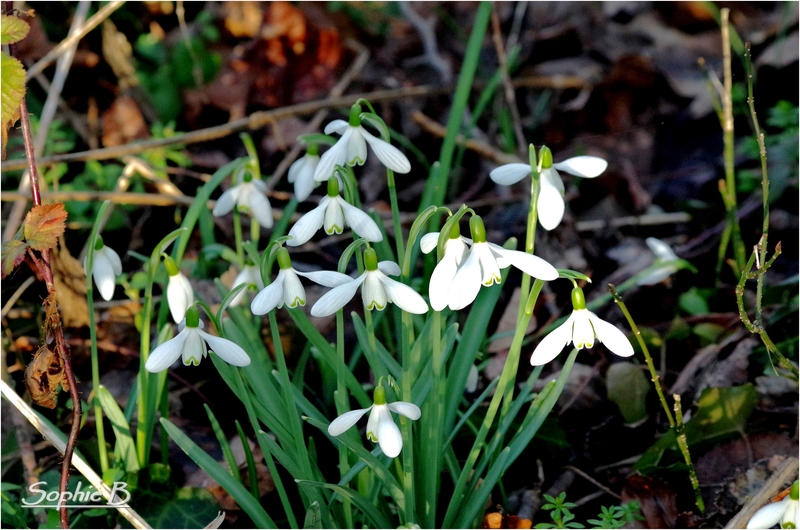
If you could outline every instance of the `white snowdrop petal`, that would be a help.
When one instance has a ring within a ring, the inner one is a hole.
[[[255,315],[263,315],[276,308],[279,303],[283,300],[283,279],[281,276],[282,270],[275,281],[260,291],[253,300],[251,304],[251,312]]]
[[[642,286],[656,285],[666,279],[677,271],[677,267],[670,265],[663,265],[665,266],[658,267],[638,279],[636,284]]]
[[[252,189],[252,193],[248,199],[248,207],[250,211],[250,215],[257,220],[260,225],[266,228],[270,228],[273,226],[274,222],[271,205],[267,197],[261,192]]]
[[[751,518],[747,525],[747,529],[766,529],[771,527],[778,523],[785,512],[790,498],[788,496],[780,501],[771,503],[759,509]]]
[[[286,243],[287,246],[299,246],[310,240],[318,230],[322,227],[324,219],[326,207],[328,203],[327,196],[320,201],[320,205],[305,214],[293,225],[288,234],[290,238]]]
[[[378,263],[378,269],[386,275],[397,276],[401,275],[401,269],[397,263],[392,261],[386,260]]]
[[[193,291],[191,285],[188,280],[183,274],[180,273],[169,277],[167,288],[167,299],[171,314],[175,322],[180,322],[184,317],[189,306],[194,303]]]
[[[378,438],[379,445],[383,453],[390,458],[394,458],[398,456],[402,450],[403,442],[402,435],[399,429],[391,417],[391,415],[387,410],[388,419],[381,418],[376,434]]]
[[[332,176],[337,165],[344,166],[347,154],[347,142],[352,131],[349,127],[337,142],[320,157],[320,160],[314,173],[314,180],[318,182],[326,181]]]
[[[551,332],[543,338],[534,350],[530,361],[533,366],[543,365],[555,359],[563,350],[566,345],[572,341],[572,323],[573,319],[571,315],[566,322]]]
[[[371,310],[384,310],[390,299],[381,280],[381,276],[386,277],[379,271],[366,271],[362,289],[362,299],[365,307]]]
[[[362,127],[361,132],[364,138],[369,144],[375,154],[384,166],[398,173],[405,174],[410,172],[411,166],[410,162],[406,156],[398,149],[382,139],[374,136]]]
[[[221,216],[230,212],[236,203],[239,191],[238,186],[234,186],[225,191],[216,202],[212,212],[213,216]]]
[[[657,258],[666,261],[676,261],[679,259],[669,245],[656,238],[648,237],[645,241],[650,249]]]
[[[198,328],[186,328],[187,334],[182,353],[182,361],[185,366],[193,365],[198,366],[207,352],[205,344]]]
[[[340,234],[343,232],[345,224],[345,218],[341,203],[345,201],[339,197],[332,197],[326,196],[329,200],[325,210],[323,225],[326,234],[331,235],[335,233]]]
[[[565,188],[563,182],[557,170],[553,167],[541,171],[540,186],[548,186],[554,188],[559,191],[562,196],[565,194]]]
[[[381,273],[378,277],[388,295],[388,299],[407,312],[414,314],[423,314],[428,312],[428,306],[424,299],[415,291],[411,287],[388,277]]]
[[[334,419],[330,424],[328,428],[328,433],[332,436],[338,436],[342,434],[352,427],[365,413],[369,411],[372,407],[364,409],[359,409],[350,411],[343,414]]]
[[[488,243],[483,243],[474,244],[471,253],[477,254],[479,260],[481,271],[481,283],[486,286],[490,286],[501,281],[500,267],[494,253]],[[505,254],[497,253],[498,256],[504,257]]]
[[[420,241],[420,248],[423,253],[427,254],[436,249],[438,244],[439,232],[434,232],[423,235]]]
[[[92,273],[94,281],[102,298],[107,301],[111,300],[113,296],[115,288],[115,275],[113,265],[107,258],[106,253],[96,252],[94,258],[93,268]]]
[[[382,241],[383,237],[380,229],[373,219],[369,215],[342,199],[340,203],[346,222],[356,234],[371,242],[378,242]]]
[[[304,306],[306,302],[305,291],[294,269],[288,269],[280,271],[285,273],[283,295],[283,300],[286,305],[291,308],[297,307],[299,305]]]
[[[531,174],[530,164],[516,163],[501,165],[490,172],[490,176],[491,180],[498,184],[505,185],[511,185],[521,180],[526,176]]]
[[[343,134],[349,126],[348,122],[342,119],[336,119],[327,124],[324,130],[325,134],[329,135],[333,133]]]
[[[515,267],[535,278],[547,281],[551,281],[558,278],[558,271],[550,263],[539,257],[525,252],[510,250],[494,244],[489,243],[489,246],[493,253],[500,255],[511,263]]]
[[[363,165],[366,159],[367,153],[367,148],[365,140],[361,132],[362,131],[361,127],[353,128],[351,127],[347,132],[350,134],[346,144],[346,155],[345,160],[347,165],[352,166],[359,165]],[[345,135],[342,136],[342,142],[345,139]]]
[[[590,156],[577,156],[553,165],[556,169],[567,172],[573,175],[584,178],[595,178],[604,172],[607,168],[608,162],[600,157]]]
[[[153,373],[159,372],[166,369],[170,366],[181,356],[186,339],[191,328],[184,328],[178,335],[160,345],[150,353],[145,365],[146,370]]]
[[[623,331],[611,324],[601,319],[589,311],[589,317],[594,329],[597,339],[607,347],[611,351],[617,355],[624,357],[631,357],[634,353],[633,347]]]
[[[452,255],[445,254],[442,260],[436,266],[431,276],[429,287],[429,295],[431,306],[435,311],[441,311],[448,305],[448,296],[456,275],[458,268],[456,261]]]
[[[317,183],[314,179],[314,174],[321,158],[316,155],[306,155],[301,159],[304,163],[295,173],[295,177],[294,181],[290,180],[290,182],[294,182],[294,189],[297,200],[301,202],[306,200],[314,189]]]
[[[326,287],[337,287],[353,280],[353,279],[345,274],[334,271],[319,271],[305,272],[295,271],[297,275],[305,277],[316,283]]]
[[[111,248],[104,245],[100,251],[109,262],[112,268],[112,270],[115,276],[118,276],[122,274],[122,266],[120,258],[117,252]]]
[[[235,343],[225,338],[217,337],[198,329],[199,335],[207,342],[211,349],[221,358],[229,364],[240,367],[249,365],[251,361],[249,356],[244,349]]]
[[[412,420],[418,420],[421,415],[420,409],[416,404],[405,402],[399,401],[397,402],[389,403],[388,406],[389,410],[404,416]]]
[[[565,204],[563,196],[558,191],[551,187],[546,187],[542,186],[539,193],[537,205],[538,219],[541,226],[548,231],[555,229],[560,223],[563,218],[565,210]]]
[[[574,346],[579,349],[593,347],[596,335],[595,330],[592,324],[588,310],[574,310],[573,328],[572,335]]]
[[[448,306],[453,310],[458,310],[465,307],[474,301],[481,287],[481,265],[479,261],[478,254],[474,252],[474,248],[466,259],[458,269],[448,294]]]
[[[346,305],[354,296],[359,286],[364,280],[365,276],[364,274],[345,284],[336,287],[324,295],[315,303],[310,312],[311,316],[320,317],[331,315]]]

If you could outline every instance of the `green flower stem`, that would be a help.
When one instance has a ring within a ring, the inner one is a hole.
[[[681,399],[679,394],[673,394],[676,423],[675,427],[676,439],[681,452],[683,454],[685,462],[689,469],[690,480],[694,491],[696,504],[701,514],[705,514],[705,507],[695,469],[690,456],[681,407]]]
[[[401,264],[404,262],[405,250],[402,228],[400,220],[400,213],[397,196],[394,174],[392,170],[387,168],[387,183],[389,191],[391,208],[392,210],[393,223],[397,256],[397,263]]]
[[[434,529],[436,521],[436,511],[443,455],[442,444],[444,413],[444,409],[447,399],[447,383],[444,362],[444,352],[441,345],[442,321],[441,312],[433,311],[432,319],[431,340],[433,384],[432,395],[426,400],[425,417],[421,427],[423,432],[422,436],[425,459],[418,468],[421,475],[420,483],[422,491],[421,499],[425,502],[422,514],[421,526]]]
[[[337,415],[341,415],[350,410],[345,383],[345,375],[344,370],[346,369],[345,356],[344,315],[344,309],[336,311],[337,341],[336,348],[339,361],[336,367],[336,371],[337,389],[334,397]],[[342,443],[338,443],[339,457],[339,463],[340,477],[345,476],[350,469],[349,457],[347,447]],[[342,498],[343,508],[345,519],[346,528],[353,528],[352,502],[346,498]],[[370,313],[367,309],[366,313]]]
[[[404,441],[402,455],[402,479],[405,503],[405,524],[411,524],[417,521],[415,515],[416,510],[415,503],[414,483],[413,479],[414,473],[414,460],[412,424],[406,417],[400,415],[400,424],[402,435]],[[401,385],[402,401],[413,402],[412,395],[414,364],[411,348],[414,333],[412,315],[402,310],[402,329],[401,340],[403,373]]]
[[[105,217],[105,213],[110,205],[110,200],[103,202],[100,207],[88,241],[86,260],[86,291],[89,320],[93,398],[98,449],[102,473],[108,469],[108,455],[104,432],[103,414],[96,392],[100,386],[99,375],[99,359],[97,346],[96,323],[96,316],[94,308],[93,291],[93,270],[96,241],[99,234],[101,220]]]
[[[234,207],[233,212],[233,221],[235,241],[235,249],[237,257],[237,266],[241,271],[245,263],[244,259],[243,234],[241,220],[241,215],[237,207]]]
[[[673,394],[675,415],[674,417],[667,403],[661,387],[660,379],[646,344],[642,337],[639,329],[621,297],[617,292],[613,284],[609,284],[608,288],[615,301],[625,316],[643,352],[654,385],[661,403],[669,422],[670,426],[675,432],[679,448],[689,469],[690,478],[695,495],[697,506],[701,513],[705,514],[705,508],[686,439],[680,404],[680,395]]]
[[[534,253],[537,224],[538,222],[538,203],[540,176],[540,172],[534,147],[531,143],[529,146],[529,161],[531,169],[531,198],[528,215],[525,248],[525,252],[532,254]],[[520,304],[518,316],[522,314],[528,297],[530,286],[531,278],[528,274],[523,274],[520,291]]]

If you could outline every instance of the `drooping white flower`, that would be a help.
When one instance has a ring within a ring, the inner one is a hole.
[[[431,307],[437,311],[442,311],[448,304],[448,296],[458,268],[469,252],[468,244],[473,243],[470,239],[462,237],[457,224],[455,224],[445,245],[444,255],[435,267],[430,280],[429,293]],[[424,235],[420,241],[420,248],[423,253],[429,253],[437,248],[440,232],[435,232]]]
[[[235,278],[231,288],[233,289],[242,284],[248,285],[238,293],[229,304],[230,306],[235,307],[242,304],[248,291],[254,286],[258,291],[264,288],[264,287],[259,268],[251,263],[245,265]]]
[[[285,304],[291,308],[305,305],[306,301],[305,291],[297,275],[308,278],[317,283],[326,287],[335,287],[351,281],[350,277],[344,274],[332,271],[319,271],[304,273],[296,270],[292,267],[289,255],[285,248],[281,247],[277,251],[277,259],[280,269],[275,281],[261,290],[256,296],[251,304],[251,313],[258,315],[263,315],[276,308],[281,308]]]
[[[384,166],[398,173],[408,173],[411,168],[410,162],[404,154],[389,143],[371,134],[361,126],[361,108],[358,103],[351,107],[349,122],[339,119],[333,121],[326,126],[324,130],[325,134],[337,133],[341,135],[336,144],[323,154],[314,174],[314,181],[326,181],[332,176],[336,166],[353,165],[363,165],[367,156],[367,143]]]
[[[367,249],[364,253],[364,261],[365,271],[360,276],[334,288],[319,299],[311,309],[311,316],[322,317],[330,315],[339,310],[353,298],[359,286],[361,286],[363,303],[367,309],[383,310],[389,302],[393,302],[405,311],[415,314],[425,314],[428,310],[428,305],[420,295],[410,287],[388,277],[387,275],[398,275],[402,272],[396,263],[389,261],[378,262],[374,249]]]
[[[459,266],[448,288],[447,294],[448,306],[453,310],[461,309],[472,303],[477,296],[481,286],[490,286],[501,281],[500,270],[512,265],[535,278],[547,281],[558,279],[558,271],[546,261],[529,253],[505,249],[501,246],[487,242],[485,229],[482,219],[478,216],[471,216],[470,221],[470,229],[473,241],[468,257]],[[443,284],[431,285],[431,298],[443,296]]]
[[[329,235],[342,233],[345,225],[350,226],[355,233],[371,242],[380,242],[383,238],[380,229],[374,221],[365,213],[349,203],[339,196],[339,183],[337,178],[328,179],[328,194],[320,201],[319,206],[304,215],[297,221],[288,234],[292,238],[287,241],[287,246],[299,246],[309,241],[320,228],[324,227],[325,232]]]
[[[260,225],[266,228],[272,228],[274,221],[272,215],[272,209],[269,201],[265,194],[267,187],[263,181],[254,179],[248,172],[243,172],[236,176],[237,183],[222,194],[216,203],[212,211],[213,216],[221,216],[227,214],[236,206],[240,212],[248,213],[257,220]]]
[[[173,320],[177,323],[181,321],[185,317],[187,309],[194,303],[193,289],[188,279],[179,270],[176,263],[171,257],[165,255],[164,264],[169,276],[166,293],[167,300]]]
[[[635,353],[630,342],[621,330],[598,317],[586,308],[583,292],[580,288],[575,287],[572,292],[573,311],[569,318],[560,326],[547,335],[534,350],[531,359],[531,365],[536,366],[546,364],[558,356],[567,344],[573,343],[576,349],[591,348],[596,340],[605,344],[608,349],[617,355],[624,357],[631,356]]]
[[[779,523],[780,528],[797,528],[800,523],[800,491],[798,491],[799,482],[795,481],[792,486],[789,494],[780,501],[770,503],[760,509],[753,515],[748,523],[746,528],[751,529],[768,529]]]
[[[250,364],[250,359],[248,355],[241,347],[229,340],[211,335],[203,331],[203,323],[199,321],[199,315],[197,309],[193,306],[187,310],[185,319],[179,326],[181,330],[178,335],[157,347],[149,356],[145,365],[146,370],[153,373],[162,371],[172,365],[178,358],[182,358],[184,365],[199,365],[202,358],[206,356],[209,348],[225,361],[235,366],[246,366]]]
[[[565,208],[564,198],[565,188],[558,172],[560,170],[582,178],[596,178],[607,168],[608,162],[601,158],[592,156],[581,156],[570,158],[560,163],[552,164],[552,154],[548,148],[544,147],[540,152],[542,157],[542,167],[537,205],[538,218],[541,225],[547,230],[552,230],[561,222]],[[490,178],[495,182],[502,185],[511,185],[531,174],[530,164],[516,163],[501,166],[493,170],[490,174]]]
[[[98,235],[96,239],[92,271],[91,271],[94,281],[97,286],[101,296],[104,300],[109,301],[113,297],[116,277],[122,274],[122,269],[120,257],[114,250],[104,245],[102,238]],[[87,271],[87,259],[84,257],[84,270]]]
[[[670,246],[658,239],[651,237],[646,239],[646,243],[651,250],[655,254],[656,259],[652,266],[652,270],[637,280],[637,285],[654,285],[659,283],[669,277],[680,269],[679,265],[681,261],[672,250]]]
[[[320,161],[318,153],[318,145],[313,144],[309,146],[305,155],[294,162],[290,167],[288,171],[288,181],[294,184],[295,197],[300,202],[305,201],[310,195],[317,183],[314,179],[314,174]]]
[[[374,443],[379,443],[381,450],[387,457],[396,458],[402,450],[403,442],[401,433],[390,413],[394,412],[416,421],[421,415],[420,408],[411,403],[401,402],[386,403],[385,390],[381,385],[375,387],[373,405],[365,409],[359,409],[347,412],[333,420],[328,427],[328,433],[332,436],[339,436],[353,426],[365,413],[370,412],[367,427],[367,437]]]

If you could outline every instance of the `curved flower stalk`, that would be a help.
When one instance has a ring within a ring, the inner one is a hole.
[[[199,312],[193,305],[186,312],[185,320],[178,326],[181,330],[178,335],[160,345],[150,354],[145,365],[146,370],[150,372],[159,372],[166,369],[174,363],[178,358],[182,358],[184,365],[199,365],[203,357],[207,355],[209,347],[223,360],[235,366],[246,366],[250,364],[250,358],[241,347],[229,340],[211,335],[203,331],[203,323],[199,321]]]
[[[534,350],[531,359],[531,365],[536,366],[546,364],[558,356],[567,344],[573,343],[576,349],[591,348],[596,340],[605,344],[609,350],[619,356],[629,357],[634,354],[633,348],[630,342],[621,330],[596,316],[593,312],[586,309],[585,299],[582,289],[575,287],[571,295],[573,306],[573,312],[564,324],[555,329],[542,340]]]
[[[320,228],[324,227],[326,234],[330,235],[342,233],[345,225],[350,226],[355,233],[371,242],[380,242],[383,238],[380,229],[374,221],[365,213],[349,203],[339,196],[339,183],[337,178],[328,179],[328,193],[320,202],[318,206],[301,217],[290,230],[288,234],[291,238],[285,243],[289,246],[299,246],[309,241]]]
[[[381,450],[387,457],[394,458],[400,454],[403,444],[403,438],[391,415],[391,411],[413,420],[418,420],[421,414],[420,408],[411,403],[399,401],[387,404],[384,387],[380,385],[375,388],[374,394],[373,405],[365,409],[359,409],[347,412],[333,420],[328,428],[328,433],[332,436],[339,436],[353,426],[365,413],[370,412],[367,427],[367,437],[374,443],[378,443]]]
[[[473,243],[468,255],[463,261],[449,283],[445,280],[438,284],[431,283],[430,290],[431,299],[441,300],[445,296],[451,310],[461,309],[472,303],[477,296],[481,286],[490,286],[501,281],[500,270],[513,265],[530,276],[547,281],[555,280],[558,276],[558,272],[551,264],[536,256],[523,252],[505,249],[501,246],[487,242],[485,229],[482,219],[478,216],[471,216],[470,227]]]
[[[468,255],[469,251],[469,244],[472,244],[472,240],[461,236],[459,226],[454,223],[450,236],[445,244],[444,255],[435,267],[431,277],[429,291],[431,307],[437,311],[442,311],[448,304],[448,296],[458,268]],[[420,241],[420,248],[425,255],[436,250],[440,233],[436,232],[424,235]]]
[[[265,194],[267,190],[266,185],[262,180],[253,179],[251,174],[243,170],[236,177],[237,183],[222,194],[212,210],[212,214],[217,217],[231,212],[235,205],[240,212],[248,213],[257,220],[260,225],[266,228],[271,228],[274,223],[271,205]]]
[[[607,161],[601,158],[592,156],[580,156],[571,158],[559,163],[553,163],[551,151],[544,146],[541,151],[542,169],[540,176],[540,186],[537,207],[539,223],[547,230],[553,230],[562,220],[565,208],[564,198],[565,188],[558,172],[560,170],[582,178],[594,178],[600,175],[607,167]],[[531,174],[530,164],[516,163],[501,166],[493,170],[490,174],[490,178],[495,182],[502,185],[511,185],[521,180],[526,176]]]
[[[169,276],[166,295],[172,318],[177,323],[184,319],[188,308],[194,303],[193,289],[188,279],[180,272],[176,263],[171,257],[164,255],[164,264]]]
[[[280,246],[277,251],[277,260],[280,270],[274,282],[263,288],[256,296],[251,304],[251,312],[256,315],[263,315],[276,308],[281,308],[284,304],[291,308],[305,305],[306,301],[305,291],[298,277],[302,276],[308,278],[317,283],[326,287],[336,287],[351,281],[350,277],[344,274],[332,271],[320,271],[305,273],[295,270],[292,266],[288,251]]]
[[[120,258],[116,251],[104,245],[102,237],[98,235],[96,239],[95,251],[93,261],[93,265],[91,273],[102,298],[107,301],[111,300],[114,293],[116,277],[122,274],[122,268]],[[88,274],[86,257],[84,259],[83,268]]]
[[[800,484],[796,480],[791,487],[789,495],[779,501],[768,504],[757,511],[751,518],[747,525],[747,529],[763,529],[770,528],[776,524],[780,523],[780,528],[797,528],[800,523]]]
[[[251,290],[253,286],[258,290],[264,289],[264,285],[261,277],[259,268],[248,260],[248,262],[237,275],[233,281],[231,289],[233,289],[242,284],[247,284],[247,286],[238,293],[229,304],[230,306],[235,307],[241,305],[244,301],[246,296],[246,292]]]
[[[346,166],[363,165],[367,156],[367,149],[365,145],[369,144],[375,154],[384,166],[398,173],[408,173],[411,168],[410,162],[404,154],[389,143],[371,134],[361,126],[361,107],[358,103],[351,107],[349,122],[339,119],[330,122],[324,129],[325,134],[337,133],[342,135],[335,145],[323,154],[314,173],[314,181],[326,181],[332,176],[336,166]]]
[[[289,168],[287,177],[289,182],[294,184],[294,190],[296,199],[301,202],[306,200],[317,185],[314,176],[317,167],[320,161],[317,144],[311,144],[308,147],[305,155],[294,162]]]
[[[334,313],[346,305],[354,296],[359,286],[361,286],[363,303],[367,309],[383,310],[389,302],[393,302],[406,312],[416,314],[425,314],[428,310],[428,306],[424,299],[410,287],[392,279],[386,275],[401,275],[401,269],[396,263],[389,261],[378,262],[376,253],[374,249],[367,249],[364,253],[365,272],[353,280],[348,277],[348,282],[334,288],[319,299],[311,309],[311,315],[317,317],[324,317]]]

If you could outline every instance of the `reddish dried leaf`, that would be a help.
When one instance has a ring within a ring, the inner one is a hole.
[[[64,372],[64,367],[59,355],[43,345],[35,355],[25,372],[25,383],[30,393],[32,401],[41,406],[51,409],[55,409],[59,386],[65,391],[69,390],[69,385]]]
[[[32,248],[40,251],[49,249],[55,247],[58,239],[64,233],[67,214],[62,203],[54,203],[45,205],[35,206],[26,216],[23,228],[24,237],[28,245]]]
[[[16,267],[20,263],[24,260],[27,246],[24,242],[16,239],[14,239],[2,244],[2,277],[4,278],[10,274]]]

